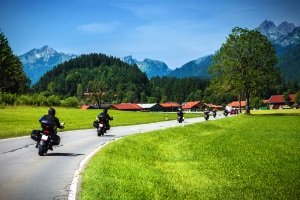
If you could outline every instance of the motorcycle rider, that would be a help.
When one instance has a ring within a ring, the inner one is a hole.
[[[178,118],[179,123],[183,122],[183,116],[184,114],[181,108],[179,108],[177,114],[177,115],[179,119]]]
[[[204,117],[207,121],[209,119],[209,115],[210,111],[207,109],[205,109],[204,113]]]
[[[39,122],[41,123],[43,129],[44,124],[46,124],[52,128],[51,135],[52,138],[56,138],[57,136],[57,128],[63,128],[65,127],[61,125],[58,118],[55,116],[56,112],[57,111],[53,108],[49,108],[48,113],[48,114],[40,118]],[[49,149],[52,150],[53,150],[52,145],[51,143]],[[36,146],[37,147],[38,143]]]
[[[228,114],[228,110],[226,109],[224,109],[224,116],[228,117],[227,116]]]
[[[215,108],[212,110],[213,117],[215,118],[216,116],[216,112],[217,112]]]
[[[110,130],[110,126],[109,121],[114,119],[112,118],[114,117],[110,117],[109,113],[108,115],[108,110],[106,109],[104,109],[103,112],[98,115],[99,122],[100,120],[99,118],[103,117],[104,118],[105,126],[105,133],[106,131],[106,130]]]

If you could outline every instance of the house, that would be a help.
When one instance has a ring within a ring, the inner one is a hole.
[[[168,102],[166,103],[160,103],[160,106],[162,106],[164,112],[175,112],[179,110],[177,109],[181,106],[177,103],[173,102]]]
[[[225,107],[230,108],[226,110],[231,110],[233,108],[238,108],[242,107],[240,108],[245,109],[246,105],[246,101],[239,101],[241,102],[237,101],[234,101],[230,103]]]
[[[138,106],[140,105],[129,103],[122,103],[120,104],[113,104],[111,108],[113,109],[125,111],[138,111],[142,110],[142,107]]]
[[[284,95],[272,95],[268,101],[269,107],[271,109],[282,109],[286,107],[292,106],[294,104],[295,100],[295,98],[296,94],[289,94],[288,97],[289,97],[288,101],[286,101]]]
[[[199,101],[196,101],[192,102],[186,102],[182,104],[182,108],[184,111],[193,112],[200,111],[202,108],[204,104]]]
[[[150,112],[148,111],[154,112],[163,111],[163,107],[159,104],[155,103],[151,103],[153,104],[136,104],[142,108],[141,112],[142,111],[143,111]]]
[[[80,108],[84,110],[91,109],[99,109],[99,106],[97,105],[84,105]],[[101,104],[100,107],[100,109],[109,109],[111,106],[111,104]]]

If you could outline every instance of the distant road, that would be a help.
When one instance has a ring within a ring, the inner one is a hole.
[[[67,199],[70,192],[70,186],[75,172],[79,167],[80,162],[91,152],[107,143],[123,136],[171,127],[180,126],[184,126],[173,119],[172,121],[167,121],[155,123],[139,125],[116,127],[112,127],[108,133],[102,137],[98,137],[95,129],[68,131],[62,133],[58,133],[61,137],[61,144],[58,146],[54,146],[54,151],[49,151],[46,156],[39,156],[38,151],[35,147],[35,142],[28,137],[23,137],[0,140],[0,200],[16,200],[20,199],[25,200],[58,200]],[[186,119],[185,125],[204,121],[203,117]]]

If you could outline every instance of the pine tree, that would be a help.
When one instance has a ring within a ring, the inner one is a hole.
[[[3,32],[0,32],[0,92],[15,93],[23,93],[28,91],[29,89],[29,85],[30,83],[28,78],[25,74],[22,67],[22,64],[18,57],[14,55],[5,36]]]

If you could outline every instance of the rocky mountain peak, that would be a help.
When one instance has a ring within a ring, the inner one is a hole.
[[[44,46],[38,49],[35,48],[24,54],[20,56],[19,57],[24,67],[24,70],[27,75],[30,79],[33,84],[37,82],[42,75],[46,72],[52,69],[53,67],[66,61],[76,57],[76,55],[70,54],[72,55],[68,55],[63,53],[59,53],[55,50],[47,45]]]
[[[285,21],[281,23],[278,27],[271,21],[267,20],[265,20],[254,30],[256,30],[260,31],[263,35],[267,36],[269,40],[275,44],[278,44],[282,46],[285,46],[293,44],[296,40],[293,35],[297,27],[292,23],[287,22]]]
[[[143,61],[139,61],[133,58],[131,57],[133,56],[127,56],[122,59],[122,60],[127,63],[132,65],[135,64],[137,65],[142,72],[146,73],[147,77],[150,78],[156,76],[164,76],[168,74],[171,70],[168,67],[164,62],[158,60],[154,60],[147,58],[146,57]]]
[[[282,34],[286,34],[290,33],[296,28],[294,24],[293,23],[289,23],[285,21],[281,23],[277,28],[278,31]]]

